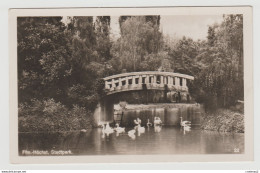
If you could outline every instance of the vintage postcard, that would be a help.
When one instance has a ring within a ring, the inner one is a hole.
[[[10,77],[10,155],[11,163],[81,163],[112,162],[116,163],[143,162],[208,162],[253,161],[253,84],[252,53],[252,7],[179,7],[157,8],[82,8],[60,9],[9,9]]]

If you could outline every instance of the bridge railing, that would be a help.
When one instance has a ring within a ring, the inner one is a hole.
[[[120,92],[132,90],[154,89],[161,90],[165,90],[166,85],[168,90],[173,90],[188,91],[187,82],[187,80],[194,80],[194,77],[187,75],[177,73],[167,72],[147,71],[145,72],[140,72],[124,73],[116,75],[110,76],[104,78],[105,82],[105,89],[109,91],[108,92],[107,94],[111,94],[116,92]]]

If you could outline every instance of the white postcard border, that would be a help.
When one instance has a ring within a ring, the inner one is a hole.
[[[254,136],[253,125],[253,69],[252,20],[252,8],[248,6],[246,7],[178,7],[156,8],[88,8],[48,9],[13,9],[9,10],[9,56],[10,60],[9,69],[9,86],[10,90],[9,94],[10,98],[10,105],[9,109],[10,115],[10,157],[11,163],[26,163],[30,164],[39,163],[48,163],[52,164],[61,163],[129,163],[162,162],[223,162],[246,161],[253,161],[253,141]],[[16,16],[78,16],[125,15],[153,15],[205,15],[228,14],[243,14],[244,26],[244,86],[245,108],[245,154],[222,154],[188,155],[124,155],[102,156],[18,156],[18,107],[17,98],[18,94],[17,83],[17,29]]]

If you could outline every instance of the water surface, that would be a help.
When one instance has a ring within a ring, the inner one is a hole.
[[[220,133],[219,132],[205,131],[192,127],[190,131],[184,131],[181,127],[163,126],[162,128],[158,127],[157,128],[151,127],[145,129],[145,133],[139,135],[135,133],[135,136],[130,137],[126,131],[126,133],[118,134],[114,133],[109,135],[103,134],[101,128],[91,129],[85,133],[79,132],[49,133],[19,133],[19,155],[35,155],[36,152],[33,154],[26,154],[25,150],[31,152],[35,151],[46,151],[48,155],[56,155],[63,154],[55,152],[54,154],[50,151],[70,151],[69,155],[121,155],[125,154],[129,155],[136,154],[230,154],[237,153],[239,154],[244,153],[244,134]],[[38,156],[42,153],[38,152]],[[131,130],[130,128],[125,131]]]

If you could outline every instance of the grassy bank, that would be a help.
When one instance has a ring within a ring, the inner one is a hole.
[[[229,132],[244,133],[244,114],[240,113],[241,112],[234,111],[227,109],[220,109],[212,113],[206,113],[206,114],[202,116],[201,127],[201,128],[205,130],[209,130],[223,132]]]

